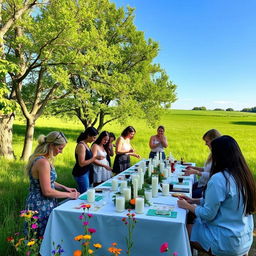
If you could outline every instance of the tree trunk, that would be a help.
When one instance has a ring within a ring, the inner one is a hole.
[[[0,115],[0,156],[2,156],[9,159],[13,159],[14,158],[14,154],[12,146],[12,131],[13,127],[14,113],[7,115]]]
[[[34,134],[35,120],[33,119],[27,119],[26,131],[25,134],[23,150],[22,152],[21,159],[27,161],[31,153],[32,149],[33,139]]]

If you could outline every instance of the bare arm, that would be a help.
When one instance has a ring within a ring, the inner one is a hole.
[[[38,173],[38,177],[39,179],[40,185],[42,192],[43,195],[47,197],[58,198],[67,198],[76,199],[79,195],[79,193],[77,191],[67,192],[58,191],[58,190],[51,188],[50,173],[51,168],[49,163],[47,159],[39,159],[35,164],[33,167],[32,172],[34,172]],[[62,185],[57,183],[57,187],[59,184],[59,187],[64,186]]]
[[[168,147],[167,139],[166,136],[162,136],[161,138],[160,136],[160,140],[163,147],[166,148]]]
[[[96,160],[96,157],[93,153],[93,157],[91,159],[85,160],[86,155],[86,151],[84,146],[82,144],[78,144],[76,148],[76,152],[78,156],[78,162],[80,167],[83,167],[92,163]]]
[[[112,170],[112,168],[108,165],[106,165],[102,163],[96,159],[94,162],[94,164],[95,164],[99,166],[101,166],[108,170]],[[99,149],[99,146],[97,144],[93,144],[92,148],[92,152],[94,156],[95,155],[96,156]]]
[[[153,149],[159,146],[160,146],[161,143],[154,144],[153,142],[155,137],[156,136],[152,136],[150,137],[149,146],[152,150]]]

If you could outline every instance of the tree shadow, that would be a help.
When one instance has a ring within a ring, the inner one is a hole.
[[[60,131],[64,133],[68,140],[69,139],[76,141],[77,138],[82,131],[83,133],[83,130],[79,129],[74,129],[66,128],[68,129],[63,128],[59,129],[59,127],[35,127],[34,136],[34,138],[36,138],[40,135],[42,134],[46,135],[51,132],[54,131]],[[13,127],[13,134],[19,137],[20,135],[23,139],[24,138],[26,129],[26,125],[14,124]]]
[[[231,122],[232,124],[241,125],[249,125],[256,126],[256,121],[237,121],[235,122]]]

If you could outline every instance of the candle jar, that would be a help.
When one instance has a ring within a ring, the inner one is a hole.
[[[123,212],[125,209],[125,200],[124,196],[116,196],[116,203],[115,201],[116,205],[116,211],[119,212]]]
[[[157,197],[158,195],[158,179],[159,179],[158,175],[152,175],[152,195],[153,197]]]
[[[163,183],[162,186],[162,192],[164,196],[168,196],[169,194],[169,184],[167,183]]]
[[[144,213],[144,197],[137,197],[135,201],[135,211],[137,214],[141,214]]]
[[[112,183],[111,181],[112,186],[112,190],[115,191],[118,189],[118,181],[116,179],[112,179]]]
[[[131,187],[127,187],[123,189],[123,196],[125,197],[125,201],[129,201],[131,198]]]
[[[146,200],[150,203],[152,200],[152,190],[150,189],[146,189],[148,190],[144,190],[146,191],[144,192]]]
[[[95,189],[88,189],[87,192],[87,200],[89,203],[93,203],[95,200]]]

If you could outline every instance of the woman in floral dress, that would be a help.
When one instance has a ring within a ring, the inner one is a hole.
[[[35,150],[33,154],[30,156],[27,167],[28,177],[29,175],[30,183],[29,194],[26,201],[26,210],[38,211],[38,223],[39,225],[37,231],[37,236],[43,236],[49,216],[51,212],[57,205],[57,198],[66,198],[75,199],[80,195],[75,188],[70,188],[56,182],[57,174],[53,165],[53,161],[54,157],[61,153],[67,142],[66,138],[62,132],[53,131],[46,136],[40,135],[38,139],[38,145]]]

